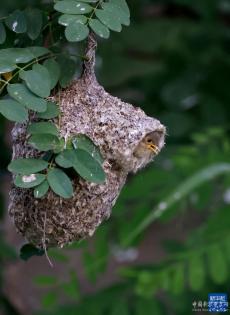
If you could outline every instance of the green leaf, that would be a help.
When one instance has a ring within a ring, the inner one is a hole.
[[[183,263],[176,265],[174,270],[173,271],[172,279],[171,280],[171,287],[173,294],[175,294],[177,295],[182,293],[184,289],[185,274],[184,265]]]
[[[58,23],[62,25],[67,26],[72,22],[74,21],[84,24],[86,24],[87,20],[87,18],[83,15],[74,15],[68,14],[64,14],[59,17]]]
[[[40,184],[45,180],[46,176],[43,174],[31,174],[29,175],[16,175],[14,182],[15,186],[19,187],[20,188],[32,188]]]
[[[70,274],[70,281],[63,284],[62,287],[63,290],[67,296],[74,299],[79,298],[80,294],[79,286],[78,281],[79,283],[77,275],[75,271],[71,271]]]
[[[48,102],[47,105],[47,110],[44,112],[37,114],[37,117],[43,119],[51,119],[57,117],[59,114],[60,113],[59,108],[57,104],[52,102]]]
[[[1,21],[0,23],[0,44],[3,44],[5,42],[6,38],[6,31],[3,23]]]
[[[118,21],[122,24],[126,25],[126,26],[130,25],[130,15],[126,14],[125,11],[123,11],[121,7],[116,4],[114,4],[110,2],[111,3],[102,3],[102,8],[107,12],[109,12],[114,15],[113,16],[117,18]]]
[[[17,33],[25,33],[27,29],[27,23],[25,13],[19,10],[16,10],[6,18],[5,22],[8,27],[14,32]]]
[[[147,314],[151,315],[155,314],[156,315],[163,315],[163,313],[159,305],[157,300],[152,298],[151,299],[147,298],[139,298],[139,297],[134,301],[135,307],[135,315],[147,315]]]
[[[98,20],[96,19],[92,19],[89,21],[89,25],[94,32],[99,36],[106,39],[109,38],[110,34],[110,33],[109,29]]]
[[[35,284],[39,286],[52,286],[56,284],[57,282],[57,277],[49,275],[41,275],[37,276],[33,279]]]
[[[24,244],[20,250],[20,257],[21,259],[26,261],[33,256],[41,256],[45,254],[44,250],[39,249],[34,246],[35,245],[29,244],[25,244],[25,246]]]
[[[6,48],[8,49],[4,49],[0,50],[0,61],[4,60],[9,62],[10,63],[16,63],[14,64],[21,63],[26,63],[30,61],[35,58],[34,57],[33,54],[26,48]]]
[[[97,183],[103,183],[105,180],[105,174],[103,169],[99,162],[95,159],[87,152],[81,149],[78,149],[74,151],[74,159],[72,160],[73,164],[73,167],[80,176],[86,180]]]
[[[130,11],[128,6],[126,0],[110,0],[110,3],[116,5],[126,16],[130,17]]]
[[[25,9],[25,12],[27,20],[27,33],[30,39],[33,40],[37,39],[40,34],[42,27],[43,19],[42,15],[42,11],[36,8],[31,8],[33,7]]]
[[[70,42],[78,42],[83,40],[88,36],[89,32],[89,30],[87,26],[81,23],[76,21],[73,21],[66,27],[65,32],[66,39]]]
[[[11,64],[26,63],[38,57],[45,55],[49,53],[49,51],[47,48],[43,47],[35,46],[31,46],[33,47],[21,48],[13,48],[1,49],[0,52],[0,63],[6,62],[7,64]]]
[[[203,257],[198,254],[195,254],[191,257],[189,257],[188,264],[188,281],[190,286],[193,291],[199,291],[203,288],[205,280],[205,270],[206,268],[204,264]]]
[[[59,57],[58,58],[58,62],[60,66],[61,70],[61,75],[59,81],[59,82],[62,88],[64,88],[68,86],[74,75],[76,71],[76,64],[74,60],[69,57],[63,55]]]
[[[100,152],[100,150],[88,136],[81,134],[76,136],[75,136],[72,141],[73,145],[75,149],[81,149],[88,152],[93,158],[97,160],[100,164],[103,163],[103,158]]]
[[[109,28],[114,31],[120,32],[122,29],[121,23],[120,22],[115,15],[111,12],[110,11],[97,9],[95,12],[96,15],[99,20],[105,25]]]
[[[28,143],[36,149],[40,151],[44,151],[55,150],[59,149],[61,144],[60,145],[60,141],[56,136],[49,134],[37,134],[33,135],[29,138]]]
[[[43,56],[51,52],[47,49],[48,48],[37,46],[33,46],[31,47],[27,47],[26,50],[28,50],[33,57],[33,59],[39,57]]]
[[[112,309],[110,313],[110,315],[129,315],[129,311],[128,306],[126,302],[121,300],[122,301],[118,301],[112,305]]]
[[[45,161],[40,159],[26,158],[18,158],[20,159],[13,160],[8,166],[8,170],[13,173],[26,175],[30,175],[30,174],[39,172],[47,168],[48,167],[48,163]]]
[[[16,69],[18,67],[15,64],[10,61],[2,59],[0,59],[0,74],[3,73],[5,73],[10,72]]]
[[[37,122],[35,123],[31,123],[28,128],[27,131],[28,133],[32,135],[39,134],[49,134],[53,135],[58,136],[59,131],[58,130],[55,124],[51,122]]]
[[[43,65],[45,66],[49,73],[50,77],[50,88],[53,89],[56,85],[60,77],[60,68],[58,63],[53,59],[47,59],[44,63]]]
[[[59,1],[55,4],[54,9],[62,13],[71,14],[84,14],[89,13],[92,11],[93,7],[85,3],[80,2],[76,1],[66,0],[62,0],[64,1]]]
[[[10,84],[7,86],[7,90],[10,96],[20,103],[25,106],[29,109],[39,112],[43,112],[46,110],[47,106],[47,101],[43,99],[38,97],[30,92],[24,84],[21,84],[18,83],[14,84]]]
[[[39,71],[37,67],[34,69],[29,71],[25,71],[23,74],[23,78],[25,81],[28,88],[35,94],[41,97],[48,97],[50,94],[50,79],[48,71],[45,67],[43,68],[47,71]]]
[[[210,275],[213,281],[217,284],[224,284],[228,276],[228,269],[227,262],[225,259],[225,257],[222,250],[221,249],[218,245],[215,245],[210,248],[207,253],[208,262]]]
[[[47,83],[49,87],[50,90],[51,82],[50,75],[48,69],[43,65],[36,63],[38,64],[34,64],[32,68],[34,72],[35,70],[36,72],[41,74],[47,82]],[[49,84],[48,82],[49,80]]]
[[[78,174],[83,178],[86,180],[97,183],[103,183],[105,180],[105,174],[103,169],[96,159],[92,157],[92,155],[88,153],[88,152],[81,149],[73,150],[74,149],[70,150],[64,150],[66,151],[60,153],[56,158],[56,163],[62,167],[64,168],[68,168],[73,167]]]
[[[58,296],[57,292],[52,291],[45,293],[42,297],[41,303],[43,308],[46,309],[50,309],[56,307],[54,306],[58,304]]]
[[[73,166],[74,152],[73,150],[65,150],[62,152],[56,157],[55,162],[60,166],[64,168],[69,168]]]
[[[49,189],[49,185],[46,179],[45,181],[44,181],[34,189],[34,197],[37,198],[43,198],[41,197],[45,196]]]
[[[26,108],[16,101],[11,99],[7,99],[3,100],[0,100],[0,113],[9,120],[12,121],[17,122],[21,122],[19,123],[25,122],[28,118],[28,112]]]
[[[71,198],[73,194],[73,187],[71,181],[67,175],[61,170],[56,168],[52,169],[48,172],[47,180],[51,188],[55,193],[63,198]]]

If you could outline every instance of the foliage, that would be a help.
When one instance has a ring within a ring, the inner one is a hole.
[[[29,6],[9,12],[7,16],[1,18],[1,44],[6,43],[6,33],[10,35],[15,41],[5,45],[8,47],[0,50],[0,65],[1,81],[0,92],[4,96],[0,102],[0,113],[9,120],[21,123],[28,121],[29,111],[37,113],[36,117],[39,121],[30,124],[27,131],[29,136],[28,142],[32,147],[41,152],[49,152],[49,159],[46,154],[40,157],[48,161],[47,167],[42,169],[43,173],[39,174],[35,171],[28,174],[28,168],[24,167],[26,160],[13,161],[20,165],[16,170],[9,165],[8,169],[19,175],[15,177],[14,184],[19,188],[35,188],[34,198],[42,198],[50,188],[58,195],[64,198],[70,198],[73,193],[72,181],[66,173],[65,168],[73,168],[77,174],[89,181],[101,184],[105,179],[105,174],[101,165],[103,161],[97,161],[88,149],[89,139],[80,139],[81,148],[78,148],[77,137],[74,138],[75,148],[71,143],[72,139],[64,139],[59,136],[58,126],[61,113],[57,104],[50,102],[48,98],[54,90],[69,85],[73,72],[69,78],[69,69],[64,70],[59,58],[62,54],[63,43],[60,33],[56,43],[51,39],[51,44],[49,40],[53,35],[51,28],[47,31],[47,27],[57,28],[58,24],[65,25],[65,35],[68,42],[78,42],[87,38],[90,30],[100,37],[108,38],[110,34],[109,29],[121,32],[122,24],[129,25],[130,13],[125,0],[96,1],[92,0],[82,2],[62,0],[55,3],[48,12]],[[24,34],[24,43],[18,44],[21,34]],[[70,53],[67,58],[72,68],[73,62]],[[93,149],[90,151],[99,151],[92,143]],[[84,56],[76,55],[79,59],[84,59]],[[36,42],[39,46],[30,46]],[[63,161],[68,161],[68,166]]]
[[[111,32],[109,41],[100,41],[99,46],[97,64],[98,77],[110,92],[143,108],[148,114],[160,119],[168,128],[167,147],[150,167],[129,179],[114,208],[112,218],[99,228],[92,242],[86,241],[72,245],[63,250],[49,250],[48,254],[55,264],[62,264],[67,273],[65,278],[58,274],[35,274],[34,282],[43,292],[40,315],[77,314],[127,314],[144,315],[151,314],[164,315],[173,313],[178,315],[191,314],[193,300],[205,301],[209,292],[229,292],[230,237],[229,232],[229,194],[230,182],[229,167],[230,145],[229,140],[230,100],[229,87],[229,32],[230,10],[228,1],[221,0],[203,1],[162,0],[129,1],[132,18],[131,26],[119,34]],[[3,44],[1,49],[10,49],[17,37],[15,46],[18,65],[23,67],[36,59],[29,59],[38,50],[20,52],[27,47],[41,47],[46,40],[47,54],[37,56],[39,63],[53,73],[53,85],[59,80],[54,90],[67,86],[72,77],[80,73],[80,56],[84,57],[82,42],[66,42],[65,33],[69,24],[83,23],[83,29],[93,29],[97,15],[88,23],[83,16],[74,15],[70,17],[53,11],[53,4],[37,2],[26,9],[27,15],[33,22],[26,33],[14,33],[4,22],[0,24],[0,40]],[[159,242],[167,255],[163,259],[136,260],[134,265],[126,256],[130,250],[139,251],[146,246],[145,252],[156,253]],[[70,258],[76,251],[80,253],[86,276],[95,292],[90,295],[82,289],[82,275],[76,266],[70,263]],[[103,277],[112,260],[113,275],[119,274],[118,283],[99,290],[97,281]],[[36,116],[45,123],[50,122],[59,115],[58,104],[48,103],[46,112],[36,112]],[[19,71],[12,59],[6,63],[4,57],[15,58],[14,52],[8,50],[0,61],[0,70],[15,73]],[[3,18],[17,9],[24,12],[28,1],[21,1],[20,6],[12,0],[12,6],[4,2]],[[14,259],[4,245],[1,237],[2,264]],[[21,71],[12,80],[12,84],[22,84],[32,95]],[[6,168],[9,158],[5,145],[1,159],[2,168]],[[34,192],[40,196],[48,188],[45,180]],[[55,159],[61,163],[69,163],[63,157],[63,153],[56,153]],[[2,140],[6,123],[1,116],[0,134]],[[176,233],[163,235],[164,231],[171,228]],[[36,71],[31,63],[24,71]],[[91,153],[88,138],[85,152]],[[80,1],[90,6],[95,6],[94,2]],[[126,264],[113,264],[121,258]],[[47,162],[49,150],[42,159]],[[25,109],[21,117],[30,109],[25,104]],[[45,99],[37,95],[36,101]],[[109,33],[103,27],[104,36]],[[8,80],[3,72],[2,80]],[[4,88],[3,96],[9,92]],[[29,60],[25,64],[18,61]],[[74,138],[71,144],[75,149]],[[101,163],[98,156],[95,161]]]

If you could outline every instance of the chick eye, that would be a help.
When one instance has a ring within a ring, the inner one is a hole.
[[[147,143],[152,143],[152,140],[151,139],[147,139]]]

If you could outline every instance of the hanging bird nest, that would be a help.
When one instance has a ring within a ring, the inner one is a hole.
[[[93,235],[96,229],[104,220],[109,218],[113,206],[130,172],[135,173],[153,159],[154,154],[144,158],[140,155],[135,154],[135,150],[144,138],[151,133],[156,134],[156,145],[160,151],[164,145],[165,127],[156,119],[149,117],[140,109],[122,101],[106,92],[102,86],[97,82],[94,70],[96,43],[94,36],[90,33],[86,53],[87,60],[84,64],[84,70],[81,78],[75,81],[58,95],[53,97],[60,105],[61,116],[60,127],[60,133],[65,138],[82,133],[87,136],[99,147],[104,159],[103,168],[106,174],[106,181],[102,184],[97,184],[86,181],[79,177],[73,178],[74,196],[69,199],[64,199],[49,191],[47,195],[41,199],[34,198],[32,189],[24,189],[13,187],[10,194],[9,212],[13,219],[17,230],[31,243],[40,248],[57,246],[61,247],[73,241],[79,240]],[[28,124],[17,124],[12,130],[13,142],[13,159],[39,156],[39,152],[33,149],[27,142],[26,131]],[[34,119],[30,117],[30,122]]]

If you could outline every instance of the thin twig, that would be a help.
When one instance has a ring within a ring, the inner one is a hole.
[[[44,226],[43,233],[43,237],[42,241],[43,247],[45,254],[46,257],[51,267],[53,268],[53,264],[50,259],[47,252],[46,241],[46,226],[47,218],[47,214],[45,211]]]

